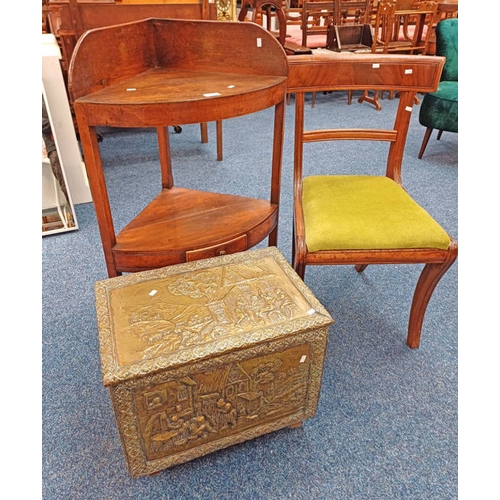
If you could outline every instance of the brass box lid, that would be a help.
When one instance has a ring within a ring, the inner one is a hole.
[[[191,363],[295,333],[312,330],[332,324],[332,318],[294,271],[276,247],[271,247],[141,272],[95,282],[96,306],[104,386],[108,386],[145,375]]]

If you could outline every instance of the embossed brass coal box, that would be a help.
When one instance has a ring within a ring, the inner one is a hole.
[[[270,247],[122,276],[97,282],[95,286],[100,348],[104,385],[108,387],[128,469],[133,477],[152,474],[172,466],[285,427],[298,424],[315,414],[318,403],[329,327],[333,322],[332,318],[301,280],[276,248]]]

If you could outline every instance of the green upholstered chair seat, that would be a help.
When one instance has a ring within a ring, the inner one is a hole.
[[[303,178],[303,207],[306,230],[306,243],[309,253],[324,250],[344,250],[429,248],[448,249],[450,242],[449,236],[431,216],[408,195],[402,187],[387,177],[375,176],[347,176],[320,175]]]

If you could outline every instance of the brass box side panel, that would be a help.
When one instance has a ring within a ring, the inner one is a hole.
[[[272,341],[179,368],[131,380],[109,388],[124,453],[129,471],[133,477],[148,475],[221,449],[303,421],[316,413],[319,398],[328,334],[328,326]]]

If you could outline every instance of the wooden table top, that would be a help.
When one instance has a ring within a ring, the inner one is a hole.
[[[76,100],[75,107],[85,106],[89,124],[96,125],[141,127],[209,122],[239,116],[270,107],[280,101],[286,89],[287,76],[242,74],[204,71],[195,71],[173,68],[154,68],[90,93]]]
[[[125,105],[140,105],[170,103],[182,103],[187,104],[211,98],[216,99],[257,92],[268,89],[287,80],[282,76],[251,75],[203,71],[191,71],[183,69],[169,68],[154,68],[120,82],[87,95],[79,99],[77,102],[112,105],[116,104]]]

